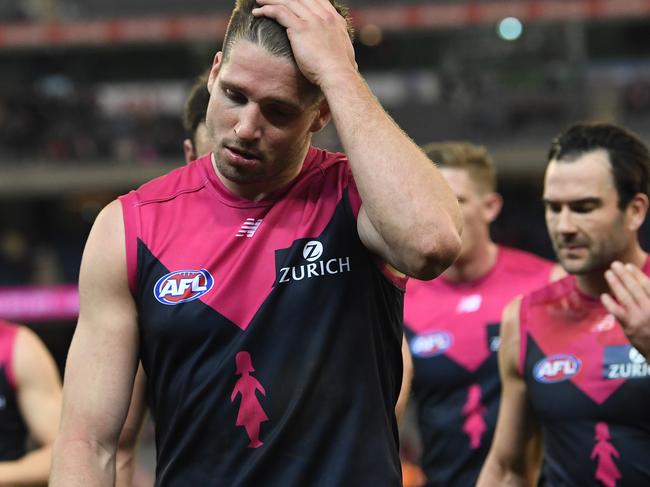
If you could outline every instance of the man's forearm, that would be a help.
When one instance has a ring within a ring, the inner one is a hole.
[[[11,461],[0,462],[0,487],[11,486],[23,486],[46,485],[50,474],[52,447],[48,446],[40,448],[29,453],[17,460]]]
[[[417,260],[417,253],[433,251],[439,260],[452,262],[459,248],[459,236],[462,220],[457,200],[440,174],[416,144],[409,138],[385,112],[360,75],[354,71],[329,77],[322,87],[330,107],[333,119],[350,163],[368,218],[390,248],[408,257],[411,251]],[[399,269],[406,272],[410,269]]]
[[[73,441],[57,441],[55,446],[49,487],[113,487],[115,483],[115,454],[112,454],[96,442],[79,440]]]
[[[528,487],[529,484],[525,475],[520,475],[501,466],[496,462],[489,459],[489,456],[482,468],[476,487]]]

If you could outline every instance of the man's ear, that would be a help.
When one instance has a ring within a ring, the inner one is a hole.
[[[315,118],[310,128],[311,133],[315,133],[319,131],[327,125],[331,119],[331,112],[328,103],[324,97],[319,103],[318,110]]]
[[[214,57],[213,62],[208,78],[207,88],[209,93],[212,94],[212,88],[213,84],[216,79],[221,65],[223,60],[223,51],[218,51]]]
[[[501,211],[503,206],[503,198],[499,193],[495,192],[486,193],[483,197],[483,212],[485,220],[489,223],[491,223],[497,218]]]
[[[626,211],[628,218],[628,223],[630,230],[637,232],[645,220],[648,211],[649,203],[648,196],[642,193],[637,193],[632,199],[628,205]]]
[[[185,162],[188,163],[196,159],[197,155],[196,156],[195,151],[193,143],[191,139],[188,138],[183,141],[183,149],[185,158]]]

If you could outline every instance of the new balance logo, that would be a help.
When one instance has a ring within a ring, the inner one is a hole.
[[[259,219],[256,220],[252,218],[247,218],[245,222],[244,222],[239,230],[236,235],[238,237],[244,237],[252,238],[259,227],[263,220]]]

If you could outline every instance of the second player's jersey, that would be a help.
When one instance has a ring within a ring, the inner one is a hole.
[[[607,312],[598,299],[582,294],[577,287],[575,277],[570,276],[526,296],[522,301],[520,316],[522,343],[520,366],[526,383],[530,402],[543,430],[546,480],[550,486],[593,487],[636,487],[650,485],[650,368],[641,354],[631,346],[618,322]],[[643,271],[650,275],[650,266],[647,262]]]
[[[157,486],[283,486],[400,486],[398,446],[394,408],[401,382],[401,360],[403,281],[393,280],[385,269],[362,245],[356,229],[360,200],[345,157],[311,148],[300,175],[282,195],[256,202],[237,197],[227,190],[215,173],[208,155],[123,197],[130,285],[138,306],[142,362],[148,377],[148,399],[156,425]]]
[[[0,320],[0,462],[18,459],[26,453],[28,431],[19,409],[16,392],[13,369],[13,353],[15,341],[19,327]]]
[[[405,325],[414,365],[413,389],[418,405],[419,424],[423,445],[422,464],[428,479],[428,485],[455,486],[474,485],[491,442],[496,422],[500,391],[496,354],[499,344],[499,325],[503,307],[519,294],[548,284],[552,263],[526,252],[500,246],[495,264],[488,274],[471,283],[453,283],[442,277],[432,281],[409,281],[405,298]]]

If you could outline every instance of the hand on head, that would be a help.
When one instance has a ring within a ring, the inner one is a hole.
[[[304,76],[312,83],[322,88],[329,78],[357,71],[352,43],[348,32],[346,19],[338,13],[329,0],[257,0],[259,7],[253,10],[253,15],[271,18],[286,28],[296,62]]]

